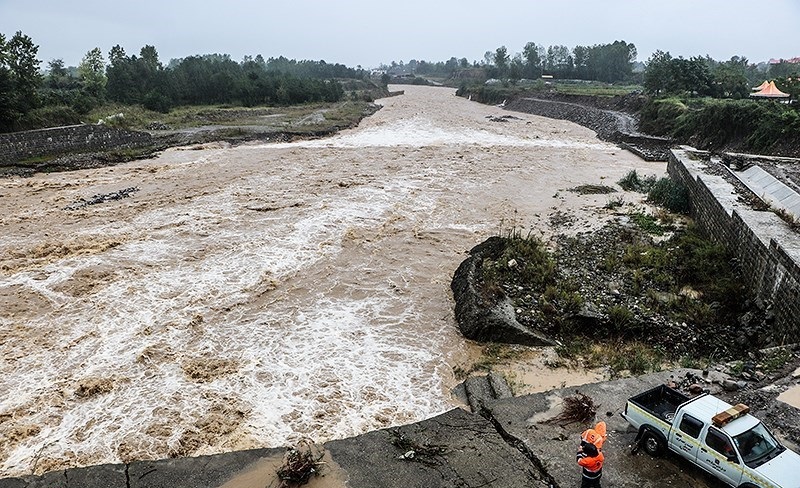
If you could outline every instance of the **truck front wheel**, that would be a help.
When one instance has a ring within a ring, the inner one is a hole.
[[[664,442],[656,435],[651,432],[647,431],[643,435],[641,442],[644,449],[648,454],[654,457],[659,457],[664,453],[665,447]]]

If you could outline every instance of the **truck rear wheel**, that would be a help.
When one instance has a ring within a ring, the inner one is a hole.
[[[641,442],[644,449],[648,454],[654,457],[659,457],[664,453],[665,447],[664,442],[656,435],[651,432],[647,431],[643,435]]]

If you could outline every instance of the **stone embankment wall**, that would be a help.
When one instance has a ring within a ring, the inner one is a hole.
[[[738,260],[744,279],[756,298],[773,311],[774,320],[771,332],[773,339],[786,344],[800,342],[800,236],[773,212],[754,210],[744,203],[740,202],[734,187],[722,177],[708,174],[703,171],[704,162],[687,150],[672,150],[670,156],[667,169],[670,176],[686,185],[689,190],[691,213],[697,223],[708,232],[712,239],[726,246]]]
[[[505,109],[551,118],[573,122],[595,131],[600,139],[617,143],[638,156],[648,161],[665,161],[668,156],[667,152],[671,144],[671,140],[640,133],[637,128],[638,122],[635,116],[623,111],[597,107],[592,104],[602,104],[600,97],[565,97],[568,101],[534,98],[522,98],[513,100],[506,105]]]
[[[143,132],[137,132],[114,128],[103,125],[75,125],[30,131],[0,134],[0,163],[12,163],[42,156],[72,153],[101,151],[148,146],[154,143],[150,134]]]

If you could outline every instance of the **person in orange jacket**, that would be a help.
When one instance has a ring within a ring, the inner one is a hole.
[[[577,464],[582,467],[582,477],[581,488],[601,488],[600,481],[602,474],[602,469],[604,461],[604,454],[598,449],[596,445],[590,442],[582,441],[577,453]]]
[[[607,431],[605,422],[600,421],[593,429],[586,429],[581,435],[581,444],[577,453],[577,462],[582,468],[582,481],[581,488],[600,488],[600,480],[602,476],[602,468],[604,461],[604,456],[601,450],[603,444],[607,437]]]

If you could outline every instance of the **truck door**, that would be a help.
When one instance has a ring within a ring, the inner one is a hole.
[[[677,428],[672,427],[669,442],[673,450],[680,455],[694,462],[698,453],[699,441],[699,437],[704,424],[698,419],[688,414],[681,412],[678,419],[676,420]]]
[[[702,467],[724,481],[733,486],[738,486],[742,477],[742,471],[740,461],[738,455],[734,449],[732,440],[725,433],[714,427],[710,426],[704,440],[704,445],[701,445],[697,456],[697,463]]]

